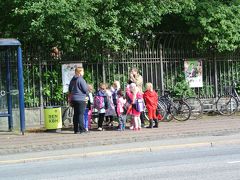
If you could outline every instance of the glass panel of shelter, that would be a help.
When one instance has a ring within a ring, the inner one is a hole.
[[[10,50],[5,50],[7,51],[1,51],[0,54],[0,114],[8,113],[8,107],[9,99],[12,103],[12,108],[18,108],[19,101],[18,98],[18,87],[17,68],[17,54],[14,52]]]

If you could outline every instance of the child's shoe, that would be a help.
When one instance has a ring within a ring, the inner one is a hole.
[[[100,127],[96,130],[100,131],[103,131],[103,128]]]

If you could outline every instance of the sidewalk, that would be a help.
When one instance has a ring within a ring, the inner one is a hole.
[[[150,129],[144,128],[140,131],[127,130],[123,132],[115,131],[102,131],[104,132],[92,131],[84,135],[80,134],[75,134],[71,131],[64,130],[60,133],[51,133],[45,132],[31,133],[27,133],[23,136],[17,133],[11,132],[0,132],[0,155],[13,154],[26,152],[30,152],[52,150],[56,150],[76,148],[83,148],[95,146],[99,146],[137,142],[141,142],[153,140],[157,140],[173,138],[193,137],[200,136],[219,136],[229,134],[235,134],[240,132],[240,116],[233,116],[229,117],[221,116],[204,116],[203,118],[196,120],[190,120],[183,122],[174,121],[168,122],[159,122],[159,129]]]

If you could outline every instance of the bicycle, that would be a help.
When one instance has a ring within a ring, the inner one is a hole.
[[[156,114],[158,121],[162,121],[166,115],[166,111],[167,113],[165,105],[160,102],[158,102],[156,112]],[[147,108],[145,108],[143,112],[144,117],[146,121],[149,121],[148,112]]]
[[[218,112],[222,115],[230,116],[231,115],[235,113],[238,109],[239,104],[240,100],[240,98],[237,92],[236,87],[237,83],[235,82],[233,82],[231,86],[226,86],[224,90],[225,94],[221,95],[216,102],[216,108]]]
[[[64,127],[68,127],[73,126],[73,122],[74,108],[72,106],[68,105],[66,109],[64,109],[62,116],[62,124]]]
[[[158,102],[164,110],[165,108],[164,119],[166,121],[170,121],[173,119],[175,119],[179,121],[185,121],[189,119],[191,115],[191,108],[187,102],[182,98],[178,99],[173,99],[170,95],[170,91],[166,90],[165,92],[164,90],[164,95],[160,97],[159,98]]]
[[[190,119],[197,119],[201,117],[203,113],[203,104],[201,100],[199,98],[195,97],[186,97],[188,98],[184,98],[185,102],[191,107],[191,114]]]

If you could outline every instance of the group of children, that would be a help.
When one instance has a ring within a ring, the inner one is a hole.
[[[93,89],[92,85],[89,85],[89,92],[87,100],[87,104],[84,116],[84,121],[85,129],[88,131],[91,127],[92,112],[95,108],[98,112],[98,129],[96,130],[103,131],[103,123],[105,118],[108,126],[113,126],[113,121],[114,117],[118,117],[118,130],[123,131],[126,127],[126,117],[131,116],[130,126],[129,128],[133,130],[141,130],[141,121],[140,117],[146,107],[148,111],[149,121],[149,128],[158,127],[158,121],[156,116],[156,112],[158,99],[158,95],[153,89],[152,83],[146,83],[146,91],[143,93],[136,85],[136,84],[131,82],[127,85],[125,93],[120,89],[120,82],[115,80],[111,87],[104,83],[101,83],[97,92],[93,96]],[[155,126],[153,126],[153,121],[155,122]]]

